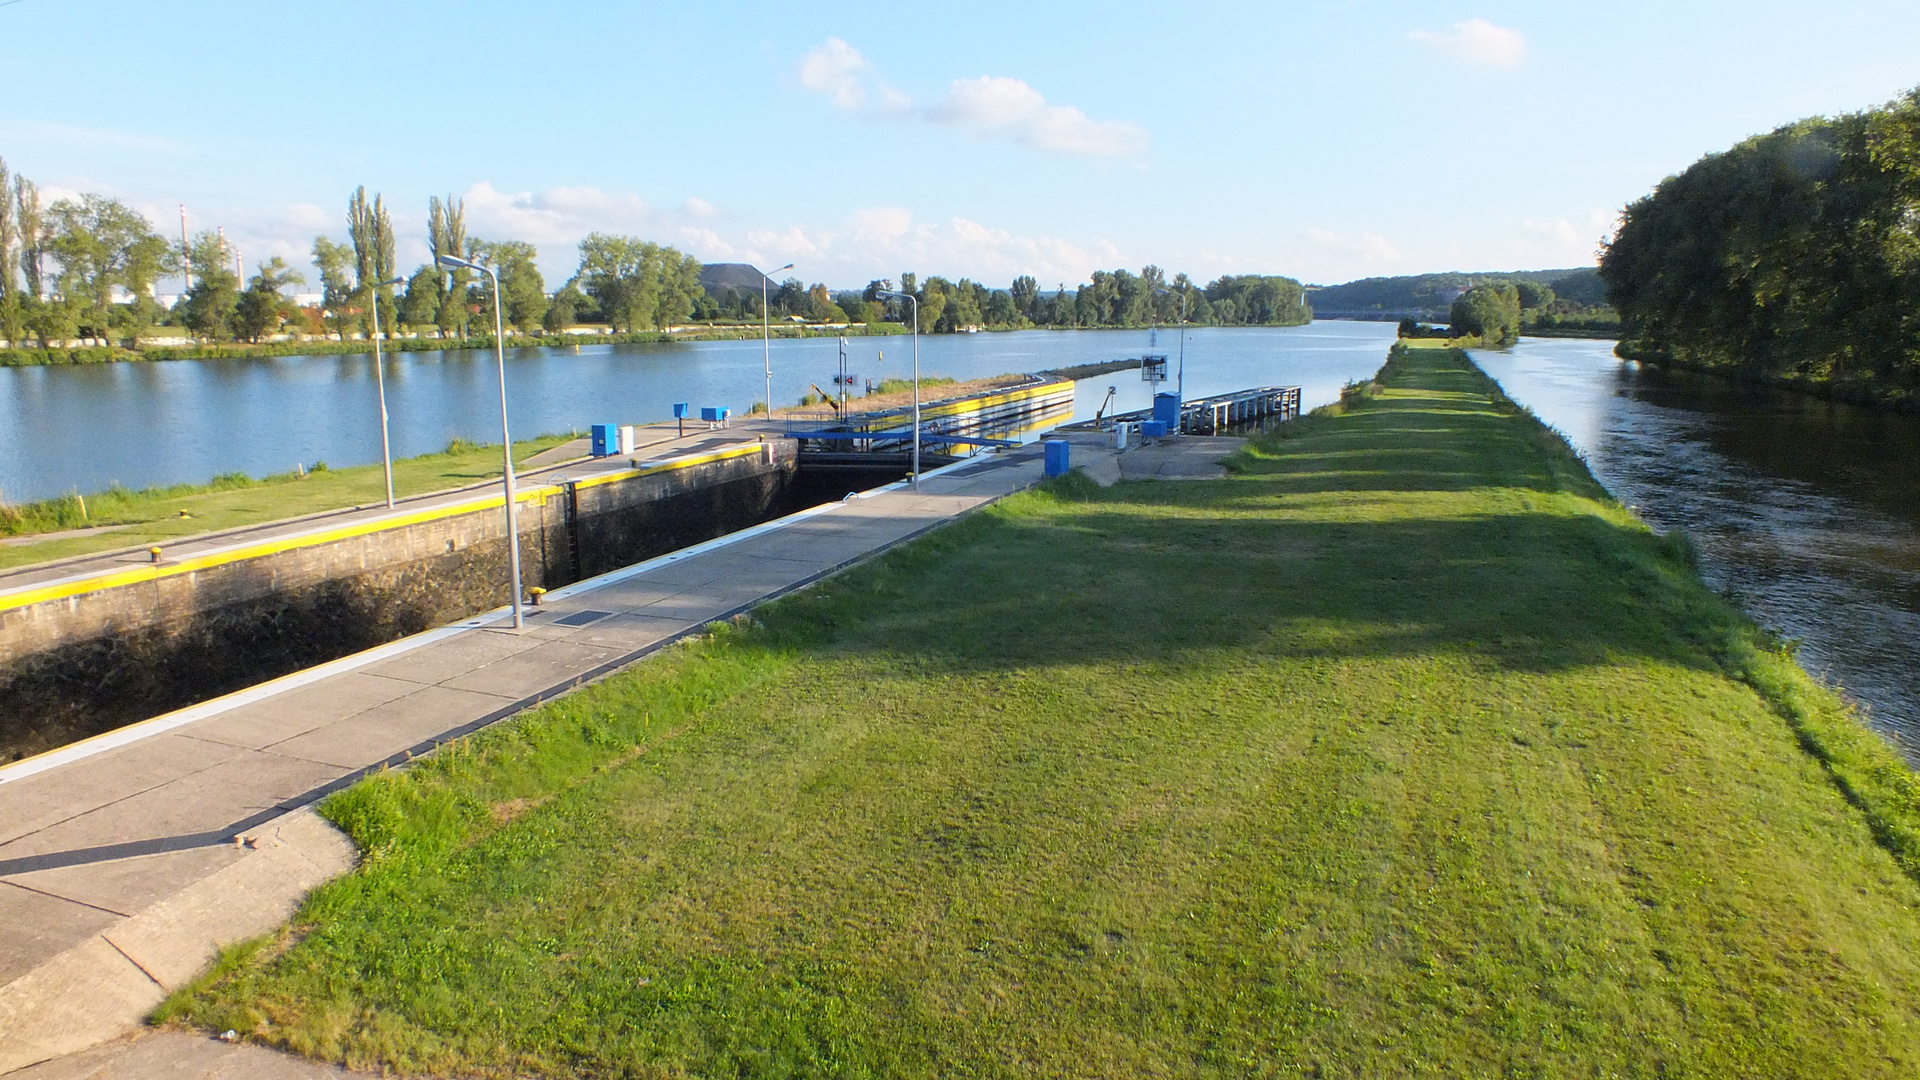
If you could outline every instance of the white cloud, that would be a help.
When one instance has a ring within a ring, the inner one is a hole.
[[[185,147],[167,138],[112,129],[96,128],[36,121],[0,122],[0,137],[23,143],[85,149],[101,149],[179,155],[188,152]]]
[[[1078,107],[1049,104],[1043,95],[1021,79],[989,76],[955,80],[941,99],[925,111],[925,116],[935,123],[962,128],[978,138],[1003,138],[1046,151],[1090,156],[1129,157],[1145,152],[1148,133],[1138,124],[1128,121],[1101,121],[1090,118]]]
[[[1329,230],[1310,227],[1305,230],[1308,241],[1316,248],[1339,257],[1349,266],[1391,271],[1403,265],[1405,260],[1400,250],[1385,238],[1371,232],[1362,232],[1357,235],[1348,235]]]
[[[1527,51],[1527,40],[1519,31],[1498,26],[1482,18],[1474,18],[1455,24],[1446,31],[1416,30],[1407,35],[1409,39],[1419,42],[1436,52],[1474,65],[1507,70],[1517,68],[1524,62]]]
[[[904,207],[875,207],[856,211],[838,225],[818,229],[796,228],[751,233],[742,245],[741,256],[758,263],[775,264],[791,260],[801,264],[796,274],[830,283],[852,285],[877,276],[891,277],[903,271],[976,279],[1002,286],[1020,274],[1031,274],[1046,282],[1075,283],[1086,280],[1093,270],[1128,264],[1124,254],[1103,238],[1080,243],[1052,236],[1028,236],[956,216],[944,222],[920,222]]]
[[[962,130],[976,138],[1006,140],[1046,152],[1088,156],[1122,158],[1137,156],[1147,150],[1148,136],[1144,127],[1131,121],[1095,120],[1075,106],[1050,103],[1039,91],[1021,79],[999,76],[954,79],[935,103],[917,109],[911,97],[878,81],[867,58],[840,38],[830,38],[803,57],[797,75],[801,87],[826,96],[835,106],[850,110],[864,109],[872,117],[915,121]]]
[[[809,91],[826,94],[835,105],[844,108],[856,108],[866,99],[866,88],[863,76],[870,66],[864,56],[842,39],[833,36],[802,58],[798,73],[800,84]]]

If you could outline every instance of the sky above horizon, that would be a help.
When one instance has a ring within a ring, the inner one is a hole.
[[[162,7],[88,0],[0,2],[0,78],[14,90],[0,120],[0,156],[53,197],[93,191],[126,200],[176,239],[182,202],[192,231],[222,226],[252,264],[275,253],[308,274],[313,235],[345,236],[345,203],[357,184],[382,194],[395,219],[403,268],[423,262],[427,197],[464,197],[470,236],[536,243],[551,288],[572,273],[577,241],[591,230],[641,235],[713,262],[746,261],[842,289],[908,270],[1004,286],[1019,273],[1071,288],[1096,268],[1158,266],[1205,281],[1224,273],[1280,273],[1317,284],[1395,273],[1588,266],[1622,206],[1705,154],[1801,117],[1871,108],[1920,83],[1920,3],[1873,0],[1817,10],[1786,2],[1416,3],[1387,0],[1217,4],[1189,11],[1141,4],[827,8],[751,2],[711,5],[558,2],[535,8],[486,0],[281,6],[188,0]]]

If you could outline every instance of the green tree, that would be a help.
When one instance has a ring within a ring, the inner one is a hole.
[[[494,268],[499,277],[501,291],[504,295],[503,319],[507,325],[525,333],[540,325],[548,305],[544,290],[544,281],[536,265],[537,250],[532,245],[516,241],[480,245],[481,261]],[[490,279],[480,280],[480,301],[486,321],[491,324],[494,300]]]
[[[353,260],[353,251],[346,245],[340,244],[325,236],[316,236],[313,242],[313,264],[318,271],[323,294],[322,305],[327,330],[345,339],[349,327],[354,285],[350,270]]]
[[[431,267],[421,266],[409,277],[405,293],[399,305],[399,320],[410,328],[437,327],[440,306],[443,301],[444,286],[441,273]]]
[[[235,320],[239,297],[239,282],[231,267],[226,244],[216,233],[201,231],[189,246],[189,264],[195,281],[180,303],[177,313],[183,324],[204,338],[229,338],[235,335]]]
[[[1523,314],[1544,310],[1552,305],[1557,299],[1553,288],[1546,284],[1532,281],[1519,280],[1514,282],[1519,295],[1519,301]]]
[[[26,308],[18,283],[19,236],[10,173],[4,159],[0,159],[0,336],[12,347],[20,346],[26,333]]]
[[[1036,319],[1036,308],[1039,298],[1038,282],[1032,277],[1023,275],[1014,280],[1009,291],[1010,298],[1015,309],[1020,315]]]
[[[43,260],[47,239],[44,216],[37,186],[23,176],[16,175],[13,195],[15,207],[16,233],[19,245],[18,261],[25,285],[26,296],[31,301],[37,301],[45,295],[43,276]]]
[[[362,185],[350,198],[348,206],[348,231],[354,254],[357,297],[362,298],[363,324],[368,334],[372,333],[375,306],[383,329],[388,331],[395,325],[397,313],[394,306],[391,286],[380,284],[394,278],[395,241],[390,217],[378,195],[369,203]]]
[[[79,200],[61,199],[48,209],[49,252],[61,268],[55,283],[61,294],[80,303],[79,319],[91,336],[106,337],[113,320],[111,311],[116,287],[136,296],[145,294],[167,259],[168,247],[142,215],[120,201],[93,194],[83,194]]]
[[[84,301],[57,295],[33,301],[26,309],[25,325],[28,332],[37,339],[43,348],[55,348],[63,346],[77,335]]]
[[[429,198],[429,239],[431,251],[436,258],[444,253],[464,258],[469,252],[464,220],[464,201],[449,194],[444,202],[437,197]],[[465,338],[470,314],[471,272],[459,268],[440,277],[439,300],[436,310],[438,328],[442,336],[457,335]]]
[[[578,312],[590,304],[589,299],[570,280],[566,285],[554,293],[543,319],[543,327],[551,332],[563,332],[575,325]]]
[[[286,266],[281,257],[276,256],[259,265],[257,274],[251,281],[247,290],[237,298],[233,323],[238,335],[254,343],[278,328],[281,321],[291,314],[287,298],[280,292],[289,284],[304,284],[304,277]]]
[[[1515,284],[1509,281],[1499,281],[1475,286],[1465,292],[1453,302],[1450,321],[1455,336],[1479,336],[1485,344],[1492,347],[1507,347],[1517,342],[1521,319],[1520,293]]]
[[[695,301],[705,294],[698,283],[700,262],[673,249],[629,236],[595,233],[583,240],[579,246],[581,261],[574,279],[598,305],[603,316],[618,329],[627,331],[660,328],[690,319]],[[807,289],[795,279],[780,287],[788,313],[803,314]]]

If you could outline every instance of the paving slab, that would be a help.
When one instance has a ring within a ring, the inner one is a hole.
[[[6,879],[8,883],[95,908],[117,917],[129,917],[246,856],[246,850],[230,844],[199,847],[14,874]]]
[[[51,771],[0,786],[0,862],[5,860],[6,844],[78,815],[86,814],[238,755],[240,748],[186,738],[169,733],[142,740],[138,750],[127,746],[88,759],[87,769]]]
[[[10,982],[28,973],[64,950],[119,920],[121,914],[43,893],[12,883],[0,883],[0,982]]]
[[[142,1032],[102,1046],[24,1069],[12,1075],[19,1080],[131,1080],[136,1077],[157,1080],[344,1080],[366,1076],[243,1043],[230,1044],[205,1034],[170,1031]]]
[[[0,1072],[35,1064],[34,1076],[134,1077],[176,1067],[229,1070],[202,1075],[342,1075],[299,1071],[279,1059],[209,1055],[206,1043],[138,1040],[49,1064],[36,1064],[120,1037],[171,988],[192,977],[221,945],[269,930],[287,917],[309,888],[352,865],[351,845],[305,807],[328,790],[619,667],[712,621],[795,588],[1039,480],[1038,454],[1029,451],[967,466],[969,476],[926,475],[918,493],[901,484],[552,592],[520,631],[496,613],[329,666],[303,684],[244,692],[121,732],[134,741],[36,766],[34,759],[0,768],[0,920],[13,924],[0,934],[0,1033]],[[559,622],[582,612],[605,613],[571,627]]]
[[[422,687],[384,709],[370,710],[274,745],[273,753],[336,767],[334,771],[360,768],[426,742],[472,718],[512,704],[514,697],[449,686]]]
[[[364,671],[356,671],[319,685],[308,686],[213,717],[192,726],[191,737],[251,749],[264,749],[419,691],[419,683]]]

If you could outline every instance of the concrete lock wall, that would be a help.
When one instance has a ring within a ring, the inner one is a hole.
[[[509,603],[505,515],[498,494],[474,500],[485,504],[309,544],[281,545],[177,572],[0,609],[0,762],[14,760]],[[797,449],[793,440],[777,440],[674,464],[602,474],[572,484],[525,487],[518,501],[523,584],[553,588],[737,530],[777,514],[797,472]]]

